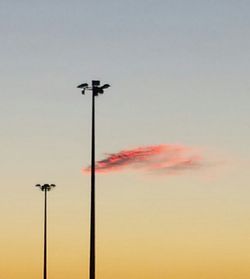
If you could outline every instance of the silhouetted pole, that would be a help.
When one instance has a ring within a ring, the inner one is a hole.
[[[92,133],[91,154],[91,201],[90,224],[91,222],[90,231],[90,255],[89,278],[91,279],[95,279],[95,96],[94,81],[92,81]]]
[[[43,279],[47,279],[47,191],[49,191],[57,185],[51,184],[46,184],[42,185],[38,184],[35,186],[38,187],[43,191],[44,191],[44,256],[43,273]]]
[[[91,193],[90,214],[90,250],[89,273],[89,279],[95,279],[95,97],[99,95],[104,93],[104,89],[105,89],[111,86],[107,84],[100,86],[100,81],[96,80],[92,80],[92,87],[89,87],[87,83],[82,84],[77,87],[82,89],[82,94],[85,94],[85,90],[92,90],[92,121],[91,144]]]
[[[92,80],[92,122],[91,143],[91,189],[90,218],[90,256],[89,273],[89,277],[90,279],[94,279],[95,277],[95,98],[93,82]]]
[[[44,279],[48,278],[47,277],[47,188],[45,188],[44,193],[45,196],[44,201],[44,271],[43,269]]]

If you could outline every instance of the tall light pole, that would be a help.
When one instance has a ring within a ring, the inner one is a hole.
[[[98,80],[92,80],[92,84],[91,88],[86,82],[76,87],[82,89],[82,94],[85,94],[86,89],[87,90],[91,90],[92,92],[92,122],[91,145],[91,192],[90,213],[90,248],[89,271],[89,279],[95,279],[95,99],[99,94],[103,94],[105,89],[109,88],[110,86],[109,84],[105,84],[101,86],[100,85],[100,81]]]
[[[46,184],[42,185],[38,184],[34,186],[41,188],[39,189],[44,192],[44,256],[43,273],[43,279],[47,279],[47,192],[49,191],[57,185],[53,184]]]

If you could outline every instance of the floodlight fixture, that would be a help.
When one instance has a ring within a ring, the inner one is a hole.
[[[109,84],[105,84],[101,86],[100,85],[100,81],[98,80],[92,80],[92,86],[89,86],[88,83],[84,83],[77,86],[77,88],[79,88],[83,90],[81,91],[84,96],[86,90],[89,90],[93,92],[93,96],[99,96],[97,95],[102,94],[104,93],[104,89],[106,89],[110,87],[110,85]]]
[[[49,191],[57,186],[54,184],[43,184],[45,185],[36,184],[35,186],[40,188],[41,191]]]

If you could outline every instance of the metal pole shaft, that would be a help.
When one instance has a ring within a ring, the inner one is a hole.
[[[95,90],[93,86],[92,93],[92,136],[91,157],[91,202],[90,223],[90,254],[89,273],[89,279],[95,279]]]
[[[47,189],[45,186],[44,192],[45,192],[44,209],[44,267],[43,278],[46,279],[47,279]]]

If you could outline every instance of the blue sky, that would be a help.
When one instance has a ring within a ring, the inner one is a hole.
[[[118,121],[128,129],[127,123],[131,123],[130,128],[138,129],[134,125],[145,127],[147,122],[155,133],[160,133],[159,124],[165,122],[167,129],[178,129],[175,134],[177,138],[170,139],[180,141],[192,128],[193,137],[198,137],[209,130],[209,137],[213,137],[212,133],[222,129],[222,141],[229,136],[233,137],[230,126],[233,126],[236,134],[242,134],[242,139],[250,135],[246,132],[248,108],[249,38],[249,18],[248,13],[249,3],[245,1],[174,1],[106,1],[102,3],[84,1],[20,2],[6,1],[1,9],[1,32],[4,40],[1,46],[2,61],[1,66],[2,78],[3,106],[2,113],[11,112],[9,118],[33,122],[46,110],[43,121],[50,122],[56,118],[58,126],[72,121],[70,112],[82,107],[75,105],[73,97],[79,97],[74,85],[82,81],[98,78],[113,85],[111,93],[100,101],[100,114],[105,110],[110,112],[111,126],[118,125]]]

